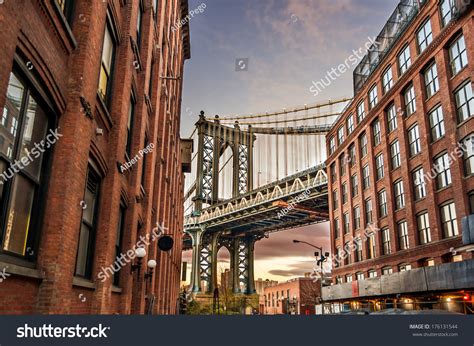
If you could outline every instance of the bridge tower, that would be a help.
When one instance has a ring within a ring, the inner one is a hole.
[[[219,192],[219,175],[221,171],[220,160],[226,150],[230,147],[232,154],[232,198],[238,197],[245,194],[253,189],[253,153],[255,137],[252,133],[250,126],[248,131],[242,130],[237,122],[231,127],[222,125],[217,115],[213,121],[206,120],[202,110],[196,126],[198,136],[196,193],[193,199],[194,207],[193,215],[199,215],[204,205],[213,206],[220,203]],[[233,234],[225,229],[211,232],[207,231],[205,225],[196,225],[196,228],[189,228],[185,231],[191,236],[193,255],[192,260],[191,281],[192,293],[212,293],[217,287],[217,253],[221,247],[226,247],[229,251],[231,259],[230,265],[232,288],[234,293],[251,294],[255,293],[253,264],[254,260],[254,243],[262,237],[251,235],[242,236]],[[202,282],[206,282],[206,292],[202,292]]]

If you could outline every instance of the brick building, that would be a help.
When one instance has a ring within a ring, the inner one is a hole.
[[[0,103],[3,107],[0,131],[1,199],[0,224],[0,267],[6,274],[0,283],[0,314],[84,314],[176,313],[180,280],[183,179],[179,131],[183,65],[190,57],[189,24],[170,28],[188,13],[187,0],[8,0],[0,3],[0,20],[3,29],[0,35]],[[163,232],[174,239],[173,248],[168,253],[157,249],[158,240],[147,236],[157,224]],[[144,246],[146,253],[139,268],[134,249]],[[45,137],[55,143],[41,142],[50,130],[60,135]],[[157,260],[154,272],[146,267],[149,260]]]
[[[306,277],[299,277],[283,283],[275,283],[264,288],[263,293],[264,301],[263,314],[268,315],[283,314],[308,315],[315,314],[315,306],[320,296],[320,281],[313,282],[315,281],[307,275]]]
[[[474,271],[472,239],[468,240],[469,229],[461,228],[462,218],[474,213],[474,159],[473,152],[474,128],[474,101],[472,92],[474,65],[474,14],[470,2],[454,0],[432,1],[418,1],[402,0],[377,39],[378,43],[374,45],[354,72],[354,98],[334,125],[327,136],[330,218],[332,250],[334,256],[332,276],[335,284],[323,289],[323,300],[332,301],[365,302],[372,308],[408,303],[412,308],[443,307],[443,301],[465,303],[471,310]]]

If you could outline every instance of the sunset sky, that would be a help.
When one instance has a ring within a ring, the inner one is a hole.
[[[196,9],[203,1],[206,6],[204,12],[193,16],[190,20],[191,58],[185,65],[181,136],[189,137],[201,110],[210,115],[218,114],[222,116],[266,112],[345,97],[352,97],[352,71],[342,75],[316,97],[309,90],[313,81],[319,81],[329,71],[345,61],[354,51],[364,46],[369,39],[376,37],[397,4],[396,0],[189,0],[189,10]],[[271,234],[269,239],[260,240],[256,245],[255,279],[270,279],[284,281],[311,271],[314,266],[314,249],[304,245],[291,243],[293,239],[304,240],[329,250],[329,225],[325,223]],[[249,59],[246,71],[236,71],[236,59]],[[221,249],[219,267],[228,267],[228,254]],[[191,251],[183,253],[183,261],[190,262]]]

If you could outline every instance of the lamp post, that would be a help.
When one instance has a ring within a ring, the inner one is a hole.
[[[142,259],[146,256],[146,251],[143,247],[139,247],[135,250],[135,254],[137,258],[137,263],[131,265],[131,270],[132,274],[136,269],[140,270],[141,266]]]
[[[145,274],[144,277],[145,280],[149,280],[151,283],[152,275],[153,277],[153,272],[156,267],[157,263],[154,259],[150,259],[147,264],[148,270]]]
[[[294,240],[293,239],[293,243],[302,243],[310,246],[318,250],[319,250],[319,252],[315,252],[314,254],[317,259],[319,255],[320,257],[317,261],[317,265],[321,266],[320,267],[321,272],[320,281],[320,298],[322,309],[322,314],[324,314],[324,304],[322,299],[323,279],[324,274],[323,269],[323,263],[327,260],[329,256],[329,252],[325,252],[323,256],[323,248],[304,241]]]

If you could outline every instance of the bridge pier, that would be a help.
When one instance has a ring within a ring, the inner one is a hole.
[[[200,259],[201,257],[201,244],[203,232],[203,229],[199,227],[194,229],[188,229],[186,232],[191,236],[192,242],[192,261],[191,280],[190,284],[191,292],[195,293],[199,293],[201,290]]]

